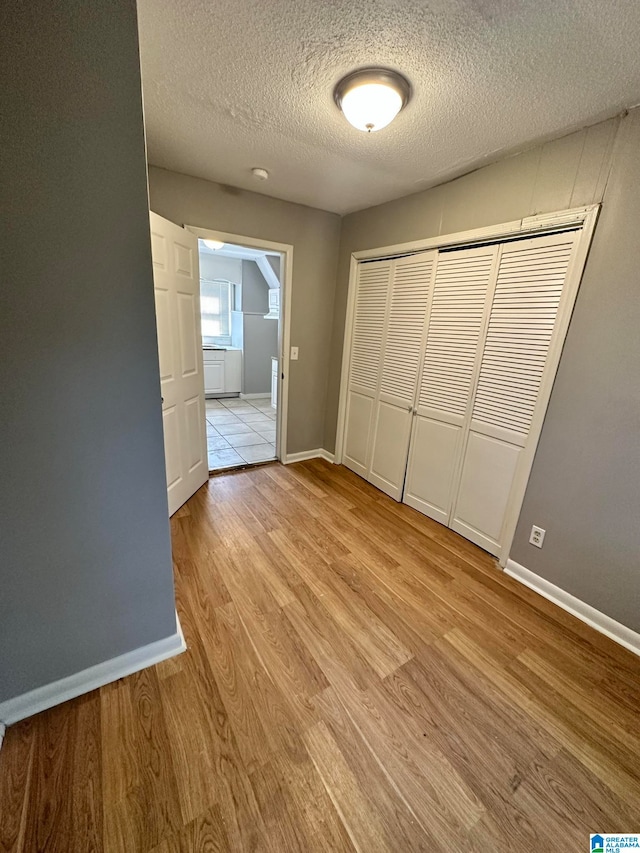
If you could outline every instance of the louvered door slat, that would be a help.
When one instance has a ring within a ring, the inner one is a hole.
[[[496,252],[494,246],[480,250],[470,250],[439,255],[436,272],[423,370],[418,401],[421,407],[464,418],[468,404],[487,291]]]
[[[388,321],[380,391],[402,401],[408,405],[413,403],[415,392],[430,284],[435,258],[435,254],[431,253],[426,257],[400,259],[396,262],[393,280],[390,311]]]
[[[370,461],[375,409],[382,357],[383,339],[392,266],[390,260],[359,264],[356,288],[350,365],[349,370],[343,463],[364,478],[367,476]]]
[[[529,430],[543,374],[573,246],[573,235],[569,234],[554,245],[546,245],[548,237],[529,242],[523,247],[516,243],[503,247],[473,410],[473,419],[498,427],[505,426],[526,435]]]
[[[357,387],[374,395],[377,389],[382,353],[382,339],[385,321],[391,266],[390,261],[373,264],[362,264],[359,269],[355,308],[355,312],[349,380],[349,385]]]

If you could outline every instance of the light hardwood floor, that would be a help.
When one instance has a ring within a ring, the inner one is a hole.
[[[640,660],[498,571],[491,557],[452,532],[393,501],[345,469],[316,460],[284,468],[278,464],[212,478],[172,520],[178,608],[189,652],[9,728],[0,756],[0,850],[5,851],[167,853],[203,851],[363,851],[588,851],[588,832],[640,831]]]

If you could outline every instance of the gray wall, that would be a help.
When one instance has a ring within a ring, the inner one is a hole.
[[[34,0],[28,3],[5,3],[0,14],[1,113],[2,283],[0,290],[0,445],[4,454],[0,472],[0,702],[176,632],[165,482],[135,4],[132,0]]]
[[[558,372],[522,510],[511,555],[517,562],[633,629],[640,630],[640,361],[640,111],[636,109],[624,120],[607,190]],[[547,530],[543,550],[527,544],[532,523]]]
[[[255,261],[242,260],[242,311],[248,313],[256,313],[262,316],[268,312],[268,286],[267,282]],[[277,327],[277,323],[270,324]]]
[[[255,261],[242,260],[242,306],[244,326],[243,345],[243,375],[242,390],[244,394],[271,393],[271,356],[278,356],[278,321],[264,318],[268,310],[268,285]]]
[[[640,502],[640,258],[640,158],[640,109],[621,120],[608,121],[487,167],[452,182],[418,194],[345,217],[342,231],[324,447],[334,448],[350,255],[353,251],[489,225],[541,213],[605,200],[563,353],[522,510],[511,558],[635,630],[640,630],[640,535],[638,525]],[[547,530],[543,550],[528,545],[529,530],[534,522]]]
[[[340,217],[334,214],[172,172],[151,166],[149,170],[151,209],[178,224],[187,224],[294,245],[293,288],[291,307],[291,344],[299,346],[299,360],[290,364],[288,427],[288,453],[323,447],[326,398],[333,316],[333,305],[340,226]]]

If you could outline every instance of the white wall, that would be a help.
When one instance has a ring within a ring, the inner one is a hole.
[[[235,258],[228,258],[223,256],[201,252],[199,255],[200,263],[200,271],[201,277],[211,279],[221,279],[230,281],[239,284],[242,280],[242,260]]]

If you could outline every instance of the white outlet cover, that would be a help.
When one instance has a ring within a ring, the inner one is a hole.
[[[539,548],[542,548],[546,531],[546,530],[533,524],[531,531],[531,534],[529,539],[529,543]]]

